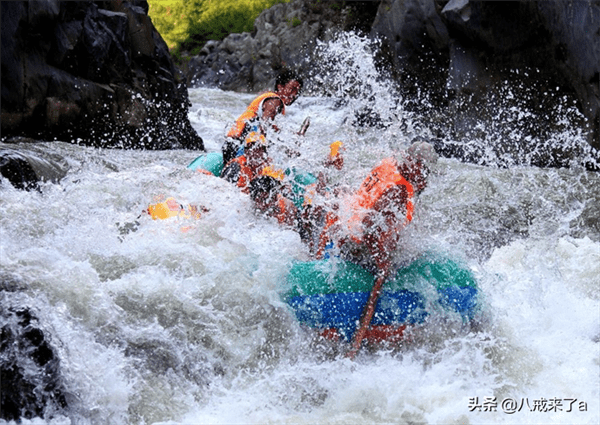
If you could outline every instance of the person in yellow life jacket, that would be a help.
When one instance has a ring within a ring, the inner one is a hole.
[[[278,114],[285,115],[285,107],[290,105],[296,100],[300,93],[303,84],[303,80],[291,70],[285,70],[279,74],[276,80],[274,91],[263,93],[254,99],[247,108],[238,118],[228,131],[222,148],[223,158],[223,163],[226,164],[231,160],[236,157],[237,152],[248,134],[252,131],[257,131],[264,134],[267,126],[272,128],[276,131],[280,131],[272,122]]]
[[[385,158],[370,172],[357,191],[340,203],[337,211],[329,211],[320,237],[315,256],[320,259],[327,255],[326,249],[333,246],[339,248],[341,256],[374,272],[387,269],[391,266],[392,256],[397,249],[400,233],[413,218],[415,197],[426,188],[428,175],[437,162],[438,156],[431,145],[425,142],[414,143],[400,158]]]

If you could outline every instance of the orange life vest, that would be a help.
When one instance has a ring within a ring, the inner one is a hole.
[[[414,208],[413,201],[414,191],[413,186],[399,173],[396,160],[392,158],[385,158],[377,167],[373,169],[368,177],[364,180],[359,189],[354,196],[352,202],[353,214],[350,220],[353,223],[362,221],[365,212],[372,209],[383,195],[390,189],[395,186],[404,186],[408,194],[406,206],[406,220],[403,225],[408,224],[412,219]]]
[[[238,139],[239,138],[243,138],[246,128],[248,122],[258,117],[259,110],[264,100],[271,98],[281,98],[274,92],[267,92],[260,95],[251,102],[244,113],[242,113],[228,132],[227,137]],[[282,100],[283,109],[281,114],[285,114],[285,105]]]
[[[239,173],[237,176],[237,180],[234,182],[238,187],[242,189],[242,192],[247,193],[249,189],[248,190],[248,186],[250,182],[255,176],[251,169],[247,164],[247,158],[243,155],[230,161],[227,167],[231,167],[236,163],[240,166]]]
[[[407,192],[406,209],[406,217],[403,223],[398,226],[394,229],[390,229],[387,233],[391,233],[399,231],[411,221],[413,216],[414,206],[413,202],[414,192],[413,186],[399,173],[396,160],[392,158],[385,158],[377,167],[373,169],[369,176],[364,180],[359,189],[352,197],[349,204],[351,214],[350,218],[346,221],[345,226],[349,232],[348,236],[355,242],[360,244],[362,241],[362,223],[367,213],[372,210],[384,194],[390,189],[396,186],[404,186]],[[330,238],[328,230],[336,223],[340,221],[340,217],[328,212],[325,226],[320,237],[317,253],[317,258],[323,255],[324,249]]]

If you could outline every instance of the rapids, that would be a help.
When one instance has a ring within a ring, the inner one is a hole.
[[[346,423],[600,423],[599,385],[600,351],[600,175],[576,166],[566,169],[544,169],[523,165],[507,168],[469,164],[443,158],[417,204],[413,221],[403,236],[404,256],[428,250],[443,251],[464,262],[475,272],[481,292],[482,313],[470,326],[453,317],[434,317],[412,333],[411,343],[361,352],[354,361],[345,358],[340,347],[299,326],[278,294],[291,261],[305,259],[308,253],[296,233],[256,214],[248,197],[223,180],[185,169],[199,152],[101,150],[58,142],[38,146],[67,160],[71,168],[60,184],[43,184],[40,191],[20,191],[3,181],[0,187],[0,303],[3,309],[30,307],[58,354],[68,408],[47,418],[43,423],[65,424]],[[386,128],[357,128],[351,124],[354,103],[306,95],[287,109],[281,139],[295,140],[303,154],[298,159],[275,158],[289,165],[326,172],[331,182],[355,187],[377,161],[425,131],[400,106],[393,112],[402,118]],[[225,129],[254,97],[213,89],[190,89],[190,119],[210,151],[219,149]],[[185,220],[153,221],[141,211],[160,196],[173,196],[182,203],[204,205],[209,211],[194,223]],[[343,172],[322,170],[319,163],[334,140],[344,141],[346,163]],[[293,137],[306,115],[312,122],[304,140]],[[385,91],[385,80],[372,83]]]

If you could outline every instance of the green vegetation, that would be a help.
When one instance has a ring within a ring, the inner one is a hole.
[[[289,18],[286,20],[291,27],[295,27],[302,24],[302,21],[297,17],[292,17],[294,18],[290,19]]]
[[[149,0],[149,14],[154,25],[161,35],[174,55],[178,55],[180,49],[191,51],[197,53],[208,40],[220,40],[232,33],[250,32],[253,28],[254,21],[262,11],[278,3],[285,3],[290,0]]]

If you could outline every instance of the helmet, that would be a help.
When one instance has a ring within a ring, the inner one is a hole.
[[[432,170],[435,166],[439,157],[430,143],[422,141],[417,141],[410,146],[407,150],[409,157],[419,162],[428,169]]]
[[[399,169],[402,174],[413,186],[418,194],[427,187],[427,180],[428,176],[438,159],[438,155],[431,144],[423,141],[419,141],[414,143],[408,148],[403,157],[398,159]]]

